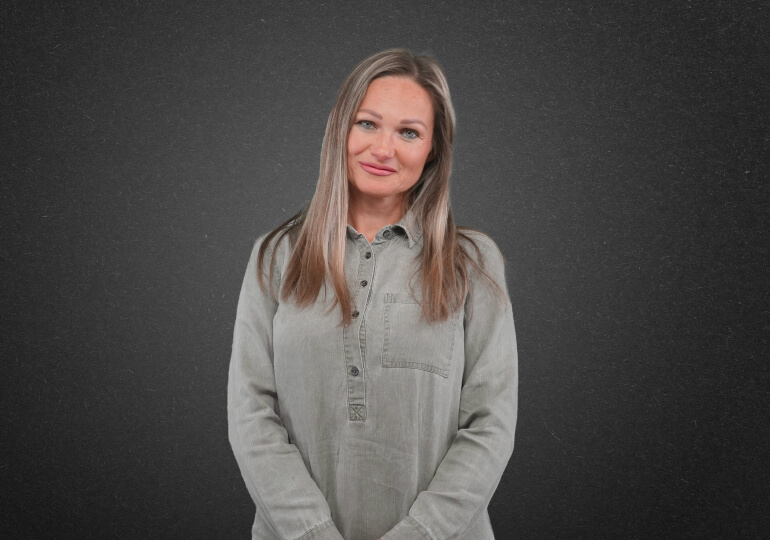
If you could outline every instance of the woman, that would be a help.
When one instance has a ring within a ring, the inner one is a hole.
[[[390,49],[362,61],[344,82],[326,126],[317,191],[306,209],[260,240],[254,246],[239,299],[228,385],[229,436],[238,463],[257,510],[252,532],[253,539],[441,540],[453,538],[493,539],[487,507],[512,452],[517,410],[517,356],[511,307],[507,297],[502,255],[487,235],[455,227],[449,206],[449,181],[455,118],[444,73],[433,58]]]

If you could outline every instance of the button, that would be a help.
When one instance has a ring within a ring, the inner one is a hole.
[[[365,280],[362,280],[360,283],[361,287],[366,287],[368,284],[369,283]]]
[[[372,255],[372,253],[371,252],[367,252],[365,255],[366,260],[367,259],[370,259]]]
[[[392,232],[391,230],[386,230],[385,232],[384,230],[383,236],[385,239],[389,239],[391,238],[393,233]]]
[[[357,318],[359,316],[359,312],[356,310],[355,309],[352,313],[352,317],[355,318]]]
[[[354,376],[358,376],[360,372],[358,368],[356,366],[352,366],[350,369],[350,374]]]

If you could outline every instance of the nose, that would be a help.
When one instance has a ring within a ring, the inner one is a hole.
[[[394,149],[393,134],[383,131],[372,144],[371,149],[372,155],[380,161],[385,161],[394,156],[395,148]]]

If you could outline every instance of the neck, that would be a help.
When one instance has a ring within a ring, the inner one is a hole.
[[[363,234],[371,243],[378,231],[385,226],[395,224],[403,217],[402,206],[403,197],[393,197],[382,199],[376,199],[356,196],[351,190],[348,208],[348,222],[358,232]]]

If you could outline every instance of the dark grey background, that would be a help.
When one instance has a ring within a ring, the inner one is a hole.
[[[313,193],[325,120],[344,76],[365,56],[393,45],[434,54],[446,68],[459,118],[452,203],[458,222],[488,231],[504,251],[520,346],[520,414],[516,450],[489,509],[498,538],[752,538],[768,533],[768,431],[769,243],[768,3],[756,1],[586,2],[291,2],[279,7],[262,2],[188,2],[4,2],[0,10],[2,129],[0,168],[2,294],[0,408],[0,537],[246,538],[254,511],[226,439],[226,377],[238,291],[253,240],[294,213]]]

